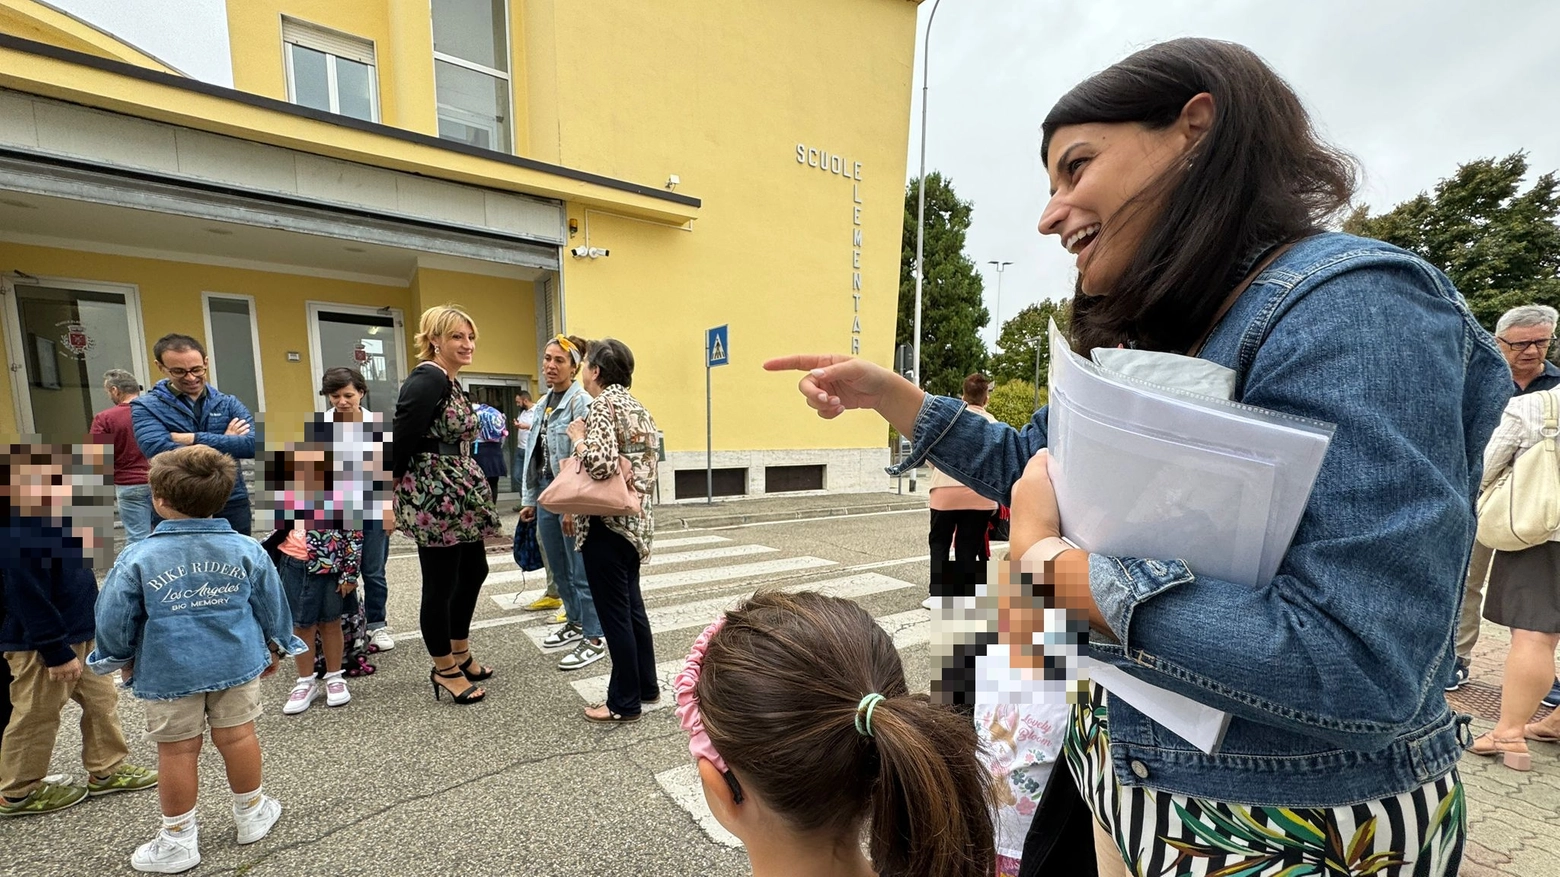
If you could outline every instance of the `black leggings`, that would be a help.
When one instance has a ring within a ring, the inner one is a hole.
[[[422,591],[420,622],[424,643],[433,658],[451,655],[451,641],[468,639],[472,619],[488,569],[484,544],[479,541],[462,543],[452,546],[418,546],[418,555],[422,576]]]

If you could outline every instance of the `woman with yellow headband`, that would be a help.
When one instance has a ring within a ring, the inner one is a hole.
[[[559,670],[576,670],[594,663],[607,655],[603,633],[587,579],[583,558],[573,539],[566,537],[561,517],[538,506],[537,498],[557,475],[560,464],[572,455],[572,443],[566,431],[571,421],[585,418],[591,398],[575,379],[586,354],[587,342],[577,337],[557,335],[544,347],[542,371],[550,392],[537,404],[538,413],[527,433],[523,480],[521,520],[536,521],[539,540],[567,616],[565,623],[542,640],[544,649],[559,649],[574,646],[559,662]]]

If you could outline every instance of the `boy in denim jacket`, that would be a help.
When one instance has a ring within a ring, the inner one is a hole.
[[[150,537],[124,550],[107,579],[97,605],[97,648],[87,660],[96,674],[129,667],[129,687],[144,701],[149,738],[158,743],[163,823],[158,837],[137,849],[130,861],[135,870],[175,874],[200,864],[196,818],[197,763],[206,726],[222,756],[234,799],[233,809],[240,845],[263,839],[280,816],[280,802],[262,793],[260,750],[253,723],[261,712],[260,678],[275,673],[280,657],[304,651],[304,644],[291,634],[291,614],[276,571],[259,543],[235,532],[226,520],[214,517],[226,505],[237,472],[233,459],[212,448],[196,445],[156,455],[149,470],[153,507],[162,520]]]
[[[11,674],[10,694],[14,707],[0,752],[0,817],[42,814],[65,809],[93,796],[157,786],[157,773],[125,762],[128,750],[117,712],[118,696],[110,680],[82,674],[83,662],[93,644],[93,607],[98,587],[81,536],[74,532],[66,511],[73,495],[67,468],[71,452],[65,447],[17,445],[0,450],[0,472],[4,472],[4,517],[0,525],[0,596],[4,604],[0,626],[0,649]],[[86,786],[46,781],[64,706],[72,699],[81,706],[82,757],[89,776]]]

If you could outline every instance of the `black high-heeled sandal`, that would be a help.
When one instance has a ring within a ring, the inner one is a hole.
[[[457,667],[469,682],[478,682],[491,678],[494,674],[494,669],[482,665],[480,671],[473,671],[469,669],[475,659],[469,656],[469,650],[452,651],[451,655],[467,654],[468,658]]]
[[[457,668],[455,673],[442,673],[435,667],[430,672],[430,682],[434,689],[436,701],[442,700],[442,693],[448,689],[439,683],[435,677],[447,679],[456,679],[461,678],[465,675]],[[451,692],[453,700],[458,704],[465,705],[480,702],[486,697],[486,691],[473,695],[473,692],[477,691],[478,686],[472,684],[460,693]]]

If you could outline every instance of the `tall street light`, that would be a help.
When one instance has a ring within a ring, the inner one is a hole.
[[[920,161],[918,181],[918,201],[915,270],[915,291],[913,335],[913,381],[917,387],[921,387],[922,293],[924,274],[923,248],[924,242],[925,219],[927,101],[930,45],[930,31],[940,0],[934,0],[928,19],[923,46],[923,80],[920,141]],[[912,474],[912,492],[914,489],[914,478]]]
[[[1000,318],[1001,312],[1001,286],[1003,272],[1006,266],[1013,264],[1012,260],[988,260],[988,264],[996,266],[997,278],[996,316],[994,322],[995,327],[993,343],[993,348],[997,347],[1000,340],[1001,324]]]

